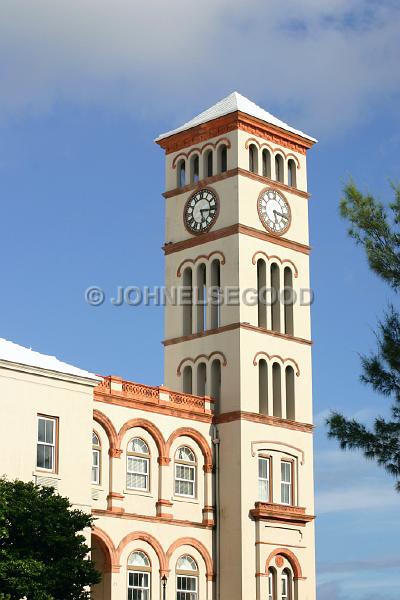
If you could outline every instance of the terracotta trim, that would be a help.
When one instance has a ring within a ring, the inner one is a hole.
[[[296,279],[298,276],[298,270],[294,262],[289,259],[284,259],[282,260],[279,256],[275,255],[268,255],[266,252],[259,250],[253,254],[252,260],[252,264],[256,266],[256,256],[258,255],[262,255],[268,260],[266,261],[271,261],[273,260],[278,262],[282,265],[285,263],[289,263],[292,267],[293,268],[294,276]]]
[[[286,184],[258,174],[250,171],[241,167],[237,167],[215,175],[203,179],[197,182],[187,184],[184,186],[165,191],[162,195],[166,199],[192,191],[201,186],[209,185],[232,177],[241,176],[245,177],[287,192],[303,198],[309,199],[311,195],[307,192],[298,188],[290,186]]]
[[[171,338],[163,341],[162,344],[166,346],[193,340],[199,338],[205,337],[210,335],[214,335],[241,328],[248,330],[257,332],[279,338],[292,341],[303,344],[312,345],[312,341],[282,333],[247,323],[233,323],[221,327],[200,332],[185,336],[181,336],[176,338]]]
[[[139,540],[143,541],[149,544],[153,549],[156,552],[159,562],[160,569],[165,570],[167,569],[167,565],[166,556],[158,540],[151,535],[145,532],[130,532],[121,540],[118,546],[117,551],[118,556],[119,560],[123,551],[128,544],[134,541]]]
[[[247,150],[252,143],[257,145],[259,150],[266,148],[271,151],[272,157],[277,153],[281,153],[286,160],[290,158],[294,159],[296,163],[297,169],[300,169],[300,162],[298,158],[292,152],[286,153],[280,148],[272,148],[269,144],[265,143],[260,143],[256,138],[252,137],[247,139],[245,143],[245,147]]]
[[[106,572],[120,572],[119,557],[117,551],[109,535],[104,531],[96,526],[92,526],[91,534],[97,538],[100,543],[101,547],[105,560],[105,564]]]
[[[178,267],[177,272],[177,277],[180,278],[182,274],[182,269],[183,265],[188,264],[186,263],[194,265],[199,261],[203,259],[208,262],[212,256],[217,255],[221,257],[220,261],[221,265],[224,265],[226,260],[223,252],[216,250],[218,251],[214,251],[207,255],[200,255],[198,256],[194,259],[190,259],[188,258],[182,261]]]
[[[187,358],[182,359],[177,368],[177,375],[181,377],[181,368],[185,362],[191,362],[195,366],[196,362],[203,358],[204,359],[208,362],[210,361],[213,356],[219,355],[222,359],[222,366],[226,367],[227,363],[226,355],[222,352],[217,350],[212,352],[208,355],[204,354],[201,354],[195,357],[194,359],[190,357],[185,357]]]
[[[312,433],[314,428],[312,424],[298,422],[282,419],[278,417],[264,415],[243,411],[232,411],[214,417],[214,422],[218,424],[223,423],[227,423],[242,420],[289,429],[308,433]]]
[[[263,356],[267,357],[268,360],[272,362],[274,358],[275,359],[279,359],[282,363],[283,367],[285,363],[290,361],[295,365],[296,369],[296,376],[299,377],[300,375],[300,370],[297,361],[296,362],[293,358],[287,357],[289,358],[284,358],[279,355],[270,355],[266,352],[264,351],[260,351],[255,354],[255,355],[253,359],[253,365],[257,367],[259,360],[257,360],[259,356]]]
[[[298,134],[286,130],[240,111],[235,112],[211,120],[184,131],[173,134],[156,142],[160,146],[165,150],[167,154],[178,151],[183,148],[194,145],[218,136],[227,134],[231,131],[239,129],[290,149],[301,154],[305,154],[307,149],[311,148],[316,142]]]
[[[271,562],[274,557],[280,555],[286,558],[291,565],[294,575],[295,579],[302,579],[303,577],[302,571],[300,563],[298,559],[293,552],[286,548],[280,547],[282,548],[277,548],[272,551],[268,557],[266,563],[265,569],[265,573],[269,573],[268,572]]]
[[[93,419],[102,426],[108,438],[109,442],[109,451],[113,451],[119,447],[118,440],[118,436],[115,428],[113,424],[109,418],[105,414],[95,408],[93,411]]]
[[[262,545],[279,546],[283,543],[281,542],[277,543],[277,542],[256,541],[254,545]],[[302,545],[284,544],[284,546],[288,548],[305,549],[308,547],[304,545]],[[288,532],[292,529],[288,528]]]
[[[304,466],[305,460],[305,454],[302,449],[292,445],[274,440],[260,440],[251,442],[251,454],[254,458],[258,454],[260,450],[256,449],[256,445],[261,444],[272,444],[289,448],[297,451],[301,455],[301,459],[300,464]],[[279,451],[278,449],[274,451]]]
[[[123,512],[125,513],[113,513],[112,511],[103,509],[92,509],[92,514],[97,516],[126,519],[134,521],[157,523],[164,523],[169,525],[180,526],[204,529],[210,529],[210,526],[206,526],[201,522],[196,522],[187,520],[183,520],[172,518],[161,518],[158,516],[150,516],[133,513]]]
[[[184,436],[189,437],[195,441],[200,448],[204,458],[204,465],[208,468],[212,467],[212,453],[211,449],[203,435],[201,433],[194,429],[186,427],[182,427],[177,429],[171,433],[166,443],[165,450],[165,456],[171,458],[170,455],[171,446],[177,438]]]
[[[194,236],[183,241],[169,243],[163,246],[164,253],[167,255],[223,238],[233,235],[242,234],[281,246],[308,255],[310,254],[310,246],[268,233],[266,231],[240,224],[236,224],[219,229],[215,229],[199,236]]]
[[[203,146],[199,147],[192,148],[186,153],[182,152],[175,156],[172,162],[172,169],[175,169],[177,164],[178,160],[182,159],[189,159],[192,154],[197,153],[201,156],[203,154],[204,150],[210,147],[216,151],[218,145],[224,143],[228,149],[231,148],[231,143],[229,139],[224,137],[217,140],[214,143],[210,141],[206,142]]]
[[[163,437],[159,429],[151,422],[147,420],[140,418],[134,418],[126,422],[121,428],[118,434],[118,447],[120,448],[123,439],[125,435],[130,429],[137,428],[141,428],[148,432],[148,433],[153,439],[156,444],[158,451],[160,457],[166,456],[165,447],[165,442]]]
[[[213,562],[210,554],[205,546],[199,541],[194,538],[190,537],[182,537],[171,544],[166,554],[166,559],[168,568],[170,568],[170,561],[173,554],[178,548],[185,545],[190,546],[194,548],[199,552],[203,559],[206,567],[206,576],[209,581],[214,578],[214,573]]]

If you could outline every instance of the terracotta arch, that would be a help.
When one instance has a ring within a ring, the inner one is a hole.
[[[130,429],[137,427],[141,428],[145,430],[151,435],[155,442],[157,447],[160,458],[166,456],[165,441],[162,434],[158,428],[154,424],[147,420],[139,418],[131,419],[124,424],[121,428],[118,434],[118,447],[120,448],[123,438],[126,432]]]
[[[109,441],[110,451],[116,450],[119,446],[118,441],[118,436],[115,428],[113,424],[109,418],[105,414],[98,410],[94,408],[93,415],[93,419],[102,426],[106,433]]]
[[[288,560],[292,567],[295,579],[303,579],[302,570],[299,561],[295,555],[289,549],[283,548],[277,548],[271,552],[267,559],[266,564],[266,573],[268,573],[268,570],[271,565],[271,562],[274,557],[279,555],[283,556]]]
[[[101,529],[97,527],[93,527],[91,533],[100,542],[100,546],[104,554],[105,558],[105,572],[119,572],[120,568],[119,559],[116,549],[111,539],[108,534]]]
[[[205,546],[199,541],[194,538],[184,537],[179,539],[172,543],[168,550],[166,555],[167,563],[168,568],[170,568],[170,560],[173,553],[180,547],[185,545],[190,546],[194,548],[199,552],[203,559],[206,567],[206,574],[207,580],[212,580],[214,576],[213,562],[209,552]]]
[[[202,452],[204,459],[204,468],[206,472],[210,472],[212,469],[212,454],[211,449],[206,440],[197,430],[190,428],[183,427],[174,431],[170,436],[166,444],[166,456],[170,458],[170,450],[173,443],[178,437],[186,436],[192,438],[199,446]]]
[[[118,557],[119,563],[120,561],[122,552],[129,543],[136,540],[140,540],[146,542],[153,548],[157,555],[159,562],[160,569],[160,573],[164,573],[168,572],[168,562],[164,551],[157,539],[151,535],[145,532],[138,531],[129,533],[121,540],[116,551]]]

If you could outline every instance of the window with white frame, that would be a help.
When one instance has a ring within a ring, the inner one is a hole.
[[[178,559],[176,567],[176,600],[198,600],[198,567],[196,562],[190,555],[184,555]]]
[[[38,469],[42,469],[54,472],[56,469],[56,453],[57,419],[54,417],[50,417],[38,415],[37,442],[37,453],[36,466]]]
[[[291,505],[293,500],[292,488],[293,482],[293,463],[288,461],[281,461],[281,504]]]
[[[150,600],[151,574],[151,565],[148,556],[143,551],[135,550],[129,556],[127,565],[128,575],[128,600]]]
[[[258,462],[258,496],[260,501],[265,502],[270,502],[270,471],[271,465],[270,458],[264,457],[259,457]]]
[[[290,581],[289,574],[285,571],[282,572],[281,581],[281,600],[290,600]]]
[[[149,482],[150,452],[146,443],[140,438],[134,438],[128,443],[127,452],[127,489],[147,491],[149,490]]]
[[[175,495],[184,496],[193,498],[196,494],[196,459],[192,450],[186,446],[182,446],[176,451],[175,458]]]
[[[276,598],[276,591],[275,593],[276,587],[276,572],[271,568],[269,569],[268,578],[268,600],[275,600]]]
[[[93,484],[99,485],[100,481],[101,447],[99,436],[93,430],[92,435],[92,465],[91,480]]]

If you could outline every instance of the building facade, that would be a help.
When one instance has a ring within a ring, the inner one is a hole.
[[[49,485],[56,479],[59,491],[97,517],[91,537],[92,555],[104,578],[92,591],[94,600],[174,600],[315,600],[313,469],[310,311],[308,303],[309,275],[308,205],[306,153],[316,140],[288,126],[235,92],[180,128],[158,137],[156,141],[166,152],[166,230],[165,235],[166,287],[178,295],[165,307],[165,386],[151,387],[113,377],[97,378],[89,374],[75,374],[73,381],[43,375],[37,372],[28,382],[36,392],[25,391],[26,410],[14,419],[24,422],[29,441],[15,467],[15,449],[11,450],[5,473]],[[19,378],[13,378],[6,389],[11,404]],[[67,474],[72,467],[80,473],[79,483]],[[9,379],[11,361],[4,357],[9,367],[0,383]],[[75,395],[73,401],[65,397],[65,387]]]

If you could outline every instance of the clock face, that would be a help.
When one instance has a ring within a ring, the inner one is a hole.
[[[276,190],[268,188],[262,191],[259,196],[257,206],[260,219],[265,228],[269,231],[275,234],[281,235],[288,230],[291,222],[291,214],[289,204],[281,193]]]
[[[184,223],[187,229],[192,233],[199,234],[208,231],[215,222],[218,215],[218,199],[216,193],[209,189],[201,189],[190,196],[185,205],[184,212]]]

